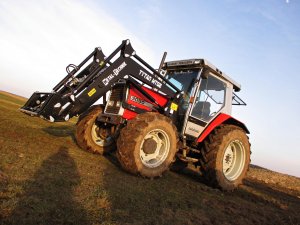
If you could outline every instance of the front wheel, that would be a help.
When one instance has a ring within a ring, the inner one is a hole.
[[[177,150],[177,144],[178,140],[176,127],[175,127],[170,119],[160,114],[151,112],[137,115],[137,117],[132,120],[128,121],[127,126],[122,129],[117,144],[118,149],[117,156],[122,167],[127,171],[134,174],[139,174],[145,177],[155,177],[160,176],[169,168],[170,164],[174,161]]]
[[[202,161],[204,175],[207,181],[211,186],[218,187],[222,189],[227,191],[232,190],[238,187],[242,182],[248,170],[250,162],[250,144],[247,136],[245,132],[240,128],[236,126],[230,125],[223,125],[215,129],[204,142],[202,151],[201,163]]]
[[[102,154],[115,148],[115,142],[113,136],[115,130],[114,126],[107,127],[101,124],[96,121],[97,117],[103,112],[102,106],[96,105],[98,106],[93,106],[86,112],[80,116],[77,123],[75,136],[77,143],[82,149],[95,153]]]

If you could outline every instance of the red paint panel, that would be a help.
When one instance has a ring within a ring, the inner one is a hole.
[[[131,105],[133,105],[141,109],[143,109],[148,111],[152,110],[150,108],[138,103],[139,102],[133,101],[131,99],[132,96],[136,97],[141,100],[148,102],[150,102],[146,100],[144,95],[143,95],[138,91],[134,88],[131,87],[129,91],[129,93],[127,99],[127,103]]]
[[[205,129],[199,137],[197,141],[198,142],[202,142],[211,132],[211,131],[221,124],[225,121],[229,119],[229,118],[233,118],[231,116],[223,113],[220,113]]]
[[[168,100],[167,97],[165,97],[162,95],[148,88],[144,87],[142,87],[142,89],[154,98],[161,107],[163,107],[167,104]]]
[[[146,111],[151,111],[151,109],[150,108],[135,101],[132,101],[131,98],[133,96],[141,100],[149,103],[153,105],[158,106],[146,98],[143,94],[138,91],[138,90],[131,86],[127,97],[127,103],[131,105],[133,105],[141,109],[148,110]],[[164,107],[167,103],[167,98],[160,94],[152,90],[145,87],[142,87],[143,90],[153,97],[160,106]],[[124,113],[123,114],[123,118],[127,119],[129,120],[134,118],[134,117],[138,114],[130,110],[125,109]]]
[[[121,116],[125,119],[130,120],[134,118],[137,114],[138,113],[133,112],[133,111],[125,109],[123,115]]]

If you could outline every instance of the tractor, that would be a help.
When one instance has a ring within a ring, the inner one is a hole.
[[[242,182],[250,165],[250,144],[248,138],[249,131],[244,124],[231,116],[232,105],[246,105],[244,101],[235,94],[240,91],[241,86],[231,78],[206,60],[201,58],[165,62],[166,54],[165,52],[158,69],[154,68],[136,54],[129,40],[124,40],[118,48],[109,56],[105,56],[101,48],[97,47],[79,65],[71,64],[66,67],[67,75],[54,87],[52,92],[34,92],[20,111],[27,114],[40,117],[51,122],[67,121],[74,116],[78,117],[75,136],[78,145],[83,149],[94,153],[103,154],[115,151],[121,166],[127,172],[149,178],[159,177],[173,165],[179,165],[183,168],[188,165],[194,165],[203,175],[209,185],[226,191],[235,190]]]

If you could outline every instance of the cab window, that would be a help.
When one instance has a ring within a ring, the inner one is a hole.
[[[208,75],[207,79],[202,79],[201,82],[199,90],[196,96],[195,102],[191,114],[192,116],[205,121],[208,121],[218,113],[224,105],[225,101],[226,84],[216,77],[212,75]]]

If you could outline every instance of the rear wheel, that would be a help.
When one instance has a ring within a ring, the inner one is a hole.
[[[122,129],[117,143],[118,149],[117,156],[122,167],[127,171],[134,174],[139,174],[145,177],[155,177],[160,176],[169,168],[170,164],[174,161],[177,150],[177,144],[178,140],[176,127],[175,127],[170,119],[160,114],[149,112],[148,113],[140,114],[132,120],[128,121],[127,126]]]
[[[238,187],[242,182],[246,174],[249,167],[250,161],[250,144],[248,138],[246,134],[241,128],[231,125],[224,125],[217,128],[212,132],[204,142],[201,159],[204,175],[207,181],[211,186],[218,187],[224,190],[232,190]]]
[[[82,149],[95,153],[102,154],[106,152],[115,148],[115,142],[113,138],[113,135],[115,127],[114,126],[106,127],[102,124],[97,122],[96,119],[103,111],[103,107],[99,106],[93,106],[86,112],[79,117],[77,124],[76,131],[75,135],[77,143]]]

